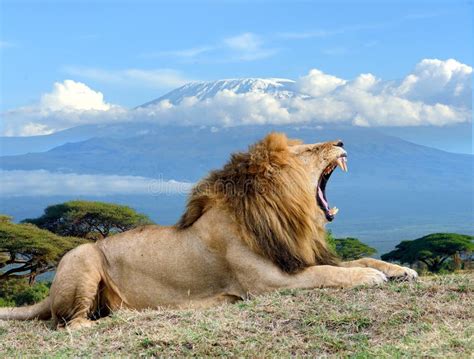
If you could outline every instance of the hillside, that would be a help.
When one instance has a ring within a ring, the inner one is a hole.
[[[160,310],[143,312],[121,311],[99,322],[96,327],[74,332],[52,330],[46,322],[0,322],[0,357],[26,356],[45,357],[65,357],[130,356],[134,357],[213,356],[265,357],[314,356],[395,357],[465,358],[474,356],[474,273],[432,277],[425,277],[416,283],[392,283],[376,288],[332,289],[285,291],[259,297],[232,305],[197,311],[181,310]]]
[[[314,127],[276,126],[251,126],[216,129],[194,126],[185,127],[173,126],[158,127],[154,126],[124,125],[113,127],[107,134],[98,132],[97,137],[83,141],[67,143],[45,152],[0,157],[0,168],[6,170],[30,170],[43,169],[51,171],[96,174],[134,175],[155,178],[159,175],[166,179],[196,181],[211,169],[222,166],[232,152],[247,149],[248,145],[262,138],[271,131],[285,132],[289,137],[301,139],[308,143],[342,139],[349,154],[350,180],[345,179],[345,187],[349,183],[371,187],[375,181],[383,182],[383,188],[396,186],[404,188],[415,185],[423,188],[449,185],[454,188],[469,187],[466,180],[472,175],[468,165],[474,156],[450,153],[408,142],[372,129],[350,128],[319,129]],[[141,135],[137,133],[141,127]]]
[[[237,94],[252,93],[265,93],[280,99],[296,97],[305,98],[310,97],[303,93],[299,92],[295,85],[295,81],[289,79],[267,78],[243,78],[239,79],[223,79],[214,81],[192,82],[176,89],[156,99],[139,106],[138,108],[144,108],[155,105],[164,100],[166,100],[173,104],[180,104],[185,98],[194,97],[201,101],[212,98],[221,91],[229,91]]]
[[[300,138],[308,142],[342,139],[348,152],[349,171],[346,175],[337,170],[331,178],[328,188],[329,202],[341,210],[337,219],[328,227],[338,236],[355,236],[378,249],[380,255],[391,249],[401,240],[414,238],[433,232],[447,232],[472,233],[472,184],[472,155],[453,154],[408,142],[373,129],[357,128],[344,128],[322,129],[311,127],[277,126],[246,126],[213,130],[207,127],[152,126],[145,123],[121,124],[94,128],[98,137],[79,142],[63,144],[46,152],[0,157],[0,170],[36,170],[43,169],[54,172],[100,175],[104,174],[111,175],[142,176],[146,178],[195,182],[211,170],[221,166],[233,151],[245,150],[249,144],[261,138],[271,130],[286,132],[291,137]],[[134,195],[124,192],[119,196],[79,197],[83,199],[105,200],[129,205],[145,213],[161,224],[174,224],[182,212],[185,196],[177,194],[150,194]],[[0,202],[0,212],[13,215],[16,220],[38,216],[47,205],[71,199],[71,195],[58,193],[58,198],[45,196],[28,197],[28,193],[19,193],[12,197],[4,197]],[[93,131],[93,127],[83,127],[81,133]]]

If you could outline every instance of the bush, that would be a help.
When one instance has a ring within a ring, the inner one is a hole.
[[[5,299],[0,297],[0,307],[10,307],[15,306],[15,302],[10,300]]]
[[[369,257],[376,253],[376,249],[373,248],[365,244],[356,238],[349,237],[347,238],[334,238],[330,230],[326,234],[326,241],[330,249],[339,257],[344,261],[353,260],[359,259],[365,257]]]
[[[0,307],[11,306],[18,306],[34,304],[42,300],[48,296],[51,283],[40,282],[33,285],[34,286],[29,286],[27,280],[23,279],[11,279],[2,283],[0,287]]]

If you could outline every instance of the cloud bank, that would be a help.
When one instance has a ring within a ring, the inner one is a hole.
[[[145,194],[149,195],[166,194],[185,194],[189,192],[193,184],[186,182],[180,182],[172,180],[155,179],[136,176],[100,175],[89,175],[69,173],[68,174],[51,172],[43,170],[26,171],[20,170],[15,170],[11,171],[0,171],[0,176],[2,179],[2,186],[0,186],[0,197],[37,196],[53,196],[57,195],[78,196],[84,195],[91,196],[117,195],[130,194]]]
[[[119,106],[106,103],[103,95],[84,84],[70,80],[55,84],[52,92],[45,94],[37,105],[8,111],[3,116],[2,131],[4,135],[26,135],[45,134],[82,124],[136,121],[149,121],[160,124],[231,126],[263,124],[312,124],[317,125],[342,124],[358,126],[443,126],[472,121],[472,67],[453,60],[424,59],[415,66],[414,70],[401,80],[387,81],[370,74],[361,74],[353,79],[343,79],[314,68],[289,85],[296,96],[281,96],[277,93],[267,93],[260,91],[237,93],[225,89],[201,100],[192,94],[176,104],[167,99],[152,105],[129,110]],[[232,40],[235,47],[249,46],[255,39],[245,37]]]
[[[94,123],[108,123],[115,120],[124,115],[128,111],[121,107],[105,102],[103,94],[90,88],[86,84],[70,80],[66,80],[61,83],[55,83],[51,92],[42,95],[40,100],[37,104],[6,111],[2,116],[2,120],[0,126],[2,134],[6,136],[28,136],[49,134],[64,129],[83,124]]]

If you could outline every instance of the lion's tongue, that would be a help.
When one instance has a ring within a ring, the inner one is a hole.
[[[320,187],[318,185],[318,194],[319,198],[324,205],[327,211],[328,209],[329,211],[329,206],[327,202],[324,197],[323,193]]]
[[[337,207],[329,208],[329,205],[325,199],[322,191],[320,187],[318,187],[318,196],[323,204],[325,208],[325,209],[329,215],[334,216],[338,213],[339,209]]]

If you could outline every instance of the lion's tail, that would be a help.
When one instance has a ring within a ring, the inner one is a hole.
[[[51,301],[50,297],[48,297],[40,302],[33,305],[21,307],[4,308],[0,308],[0,320],[26,320],[37,319],[46,320],[51,318]]]

